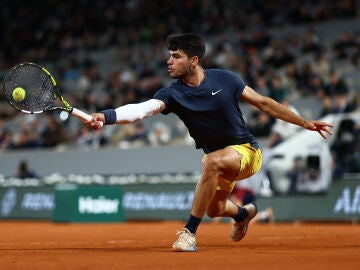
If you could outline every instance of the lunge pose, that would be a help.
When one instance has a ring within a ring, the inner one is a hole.
[[[259,94],[250,87],[235,73],[231,71],[216,69],[203,69],[200,62],[205,53],[205,44],[203,38],[197,34],[187,33],[188,34],[170,35],[167,39],[167,47],[169,51],[168,70],[170,77],[177,80],[169,86],[158,90],[151,100],[135,104],[130,104],[92,114],[93,120],[83,122],[95,130],[101,128],[103,122],[105,125],[130,123],[161,112],[163,114],[174,113],[184,122],[196,144],[196,148],[202,148],[205,154],[202,161],[202,175],[196,187],[191,213],[187,222],[182,230],[178,232],[178,239],[174,242],[172,247],[174,251],[196,251],[196,233],[205,213],[210,217],[231,217],[235,220],[231,234],[231,240],[240,241],[245,236],[250,220],[257,214],[257,207],[253,202],[241,207],[228,200],[228,196],[234,187],[236,181],[250,177],[258,171],[262,162],[262,155],[258,143],[246,127],[239,104],[239,100],[247,102],[272,116],[313,131],[317,131],[322,137],[326,138],[325,133],[332,134],[330,129],[332,125],[326,122],[304,119],[270,98]]]

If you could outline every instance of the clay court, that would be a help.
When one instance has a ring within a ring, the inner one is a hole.
[[[175,231],[183,226],[183,222],[136,222],[101,224],[77,224],[42,222],[24,222],[0,221],[0,269],[8,270],[25,269],[55,269],[95,269],[99,270],[104,269],[267,269],[360,269],[360,226],[352,224],[318,224],[287,223],[271,224],[252,224],[247,235],[241,242],[236,243],[229,241],[230,224],[224,223],[213,224],[209,223],[202,224],[198,231],[198,252],[192,253],[176,253],[171,251],[172,242],[176,239]]]

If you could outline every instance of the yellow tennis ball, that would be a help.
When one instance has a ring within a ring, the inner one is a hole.
[[[12,96],[13,94],[13,98],[16,102],[20,102],[23,101],[26,95],[26,91],[21,87],[16,87],[13,91]]]

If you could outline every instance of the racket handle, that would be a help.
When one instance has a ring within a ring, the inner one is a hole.
[[[92,116],[78,109],[74,108],[73,108],[72,112],[70,113],[74,116],[78,118],[83,120],[90,121],[93,119]],[[103,126],[103,122],[100,122],[100,126],[102,127]]]

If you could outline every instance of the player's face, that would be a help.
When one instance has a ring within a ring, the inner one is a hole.
[[[191,70],[191,66],[189,57],[181,50],[177,50],[175,51],[169,51],[169,58],[167,62],[169,75],[170,77],[175,79],[184,78],[190,74]]]

